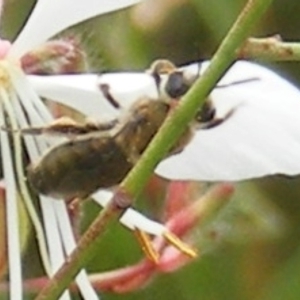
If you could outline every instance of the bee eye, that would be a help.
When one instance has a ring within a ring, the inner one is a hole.
[[[165,86],[165,92],[172,98],[178,98],[185,94],[188,90],[190,86],[188,86],[185,82],[184,77],[182,72],[174,72],[169,75],[169,76]]]

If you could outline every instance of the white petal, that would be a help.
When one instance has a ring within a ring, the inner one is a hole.
[[[122,107],[128,107],[140,97],[145,95],[157,97],[157,92],[154,80],[151,76],[143,73],[118,73],[114,74],[94,75],[96,74],[77,75],[41,76],[28,76],[32,85],[38,94],[43,97],[54,100],[60,103],[70,106],[91,117],[103,118],[108,117],[115,117],[120,114],[120,110],[116,110],[103,95],[99,87],[100,84],[107,84],[111,87],[110,92]]]
[[[62,238],[63,245],[67,254],[70,255],[76,247],[76,243],[75,239],[69,218],[69,214],[68,214],[66,205],[64,201],[57,201],[56,199],[52,199],[52,203],[55,209],[55,211]],[[94,300],[99,299],[96,293],[88,279],[86,271],[83,268],[78,274],[75,279],[83,299]]]
[[[238,62],[228,73],[220,83],[228,83],[243,79],[256,77],[260,80],[217,89],[211,94],[218,113],[221,117],[232,108],[236,108],[234,114],[220,126],[206,130],[198,130],[196,136],[183,152],[167,159],[160,163],[156,171],[160,175],[169,179],[190,180],[220,181],[225,180],[240,180],[274,174],[296,175],[300,173],[300,91],[288,82],[269,70],[260,66],[245,62]]]
[[[11,299],[22,300],[22,286],[21,253],[19,235],[19,223],[18,214],[16,184],[13,166],[13,161],[12,152],[9,146],[9,138],[6,132],[1,131],[0,134],[2,162],[6,187],[6,213],[7,235],[8,258],[9,278],[9,293]],[[3,107],[1,105],[0,110],[0,125],[5,127]],[[9,104],[6,93],[1,90],[1,99],[6,102],[6,106]]]
[[[51,267],[50,271],[43,257],[43,259],[48,275],[54,274],[65,261],[65,253],[69,254],[75,247],[75,240],[72,232],[69,218],[66,207],[66,203],[62,201],[58,201],[41,195],[40,200],[41,209],[43,214],[43,221],[48,243]],[[10,70],[10,74],[13,79],[14,85],[18,93],[21,102],[31,122],[35,125],[43,125],[45,121],[48,122],[51,120],[51,116],[46,107],[35,93],[31,89],[25,78],[16,70]],[[32,161],[36,161],[40,153],[45,151],[50,144],[40,139],[34,140],[33,136],[24,136],[24,142],[27,147],[29,156]],[[96,293],[93,289],[89,281],[85,270],[81,270],[76,279],[78,287],[84,299],[99,299]],[[20,127],[25,128],[29,126],[20,104],[17,100],[11,102],[14,104],[15,114],[17,116]],[[66,300],[71,299],[68,291],[66,291],[59,299]],[[39,240],[40,248],[44,244]],[[36,224],[35,225],[36,230],[39,230]]]
[[[142,214],[131,208],[128,208],[123,214],[119,221],[124,226],[131,230],[137,229],[137,228],[149,234],[159,236],[168,231],[166,227],[160,223],[152,220],[148,218]],[[93,194],[93,198],[95,202],[96,202],[103,207],[105,207],[113,197],[113,193],[105,190],[101,190]]]
[[[77,0],[38,0],[32,13],[21,33],[20,33],[15,42],[11,51],[12,55],[20,57],[29,50],[30,50],[42,43],[61,31],[75,24],[98,15],[130,6],[139,2],[141,0],[87,0],[83,1]]]
[[[140,230],[156,236],[161,236],[163,233],[168,231],[166,227],[162,224],[158,222],[152,220],[148,218],[142,214],[131,208],[129,208],[125,212],[120,219],[120,223],[132,230],[136,229],[136,228],[140,229]]]
[[[52,200],[47,197],[41,196],[40,199],[41,210],[43,214],[43,223],[48,244],[49,256],[51,263],[51,270],[49,270],[47,265],[45,265],[47,273],[53,274],[57,271],[64,261],[64,253],[61,241],[60,231],[59,231]],[[32,100],[31,94],[25,81],[11,69],[10,74],[21,102],[26,107],[27,113],[31,120],[37,120],[40,126],[41,118],[31,102]],[[41,141],[34,142],[32,137],[26,136],[24,141],[27,147],[30,158],[33,161],[37,159],[38,153],[41,153],[47,147],[46,144]],[[18,119],[19,125],[22,127],[28,127],[28,124],[24,112],[21,108],[20,103],[13,101],[15,111],[14,112]],[[65,291],[60,299],[65,300],[71,299],[68,291]],[[42,246],[43,241],[39,241],[39,246]],[[45,258],[43,258],[43,262],[45,263]],[[42,252],[41,255],[45,255]]]

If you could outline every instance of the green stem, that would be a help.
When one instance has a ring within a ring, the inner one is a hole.
[[[249,34],[251,29],[258,21],[269,5],[271,4],[272,0],[249,0],[242,12],[224,40],[213,58],[211,63],[205,73],[193,87],[192,87],[178,107],[166,121],[157,135],[153,140],[137,165],[128,175],[121,185],[120,192],[125,191],[132,195],[136,196],[142,189],[158,163],[162,159],[190,121],[201,104],[203,104],[207,96],[218,81],[234,61],[235,53],[238,48],[245,40]],[[36,300],[57,300],[83,266],[97,254],[97,247],[100,241],[99,237],[103,232],[106,226],[113,218],[115,221],[124,209],[120,208],[113,199],[110,204],[100,214],[80,240],[77,248],[70,256],[68,260],[55,275],[48,285],[41,291]],[[114,198],[119,197],[122,193],[117,193]]]

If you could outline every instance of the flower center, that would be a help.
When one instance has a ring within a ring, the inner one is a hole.
[[[0,88],[8,91],[11,87],[11,76],[8,70],[9,70],[11,64],[12,63],[6,60],[0,60]]]

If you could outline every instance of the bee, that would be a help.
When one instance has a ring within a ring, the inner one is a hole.
[[[77,198],[85,198],[101,188],[110,188],[117,185],[133,167],[159,129],[174,105],[194,82],[196,78],[188,78],[170,62],[165,60],[159,60],[154,63],[148,71],[155,79],[160,96],[157,100],[147,97],[142,97],[134,103],[130,109],[119,118],[108,123],[92,124],[93,123],[78,124],[67,119],[63,119],[43,128],[32,128],[24,129],[22,133],[31,134],[40,134],[44,133],[57,134],[63,134],[71,139],[56,146],[43,155],[39,161],[30,165],[27,170],[27,178],[35,190],[41,194],[50,195],[56,198],[70,199]],[[224,119],[220,120],[215,118],[215,110],[210,101],[207,101],[203,108],[197,112],[194,120],[187,128],[179,140],[170,151],[169,155],[180,152],[191,139],[195,129],[201,125],[203,129],[209,128],[221,123]],[[108,101],[115,103],[114,106],[120,106],[116,100],[110,95],[108,86],[99,86]]]

